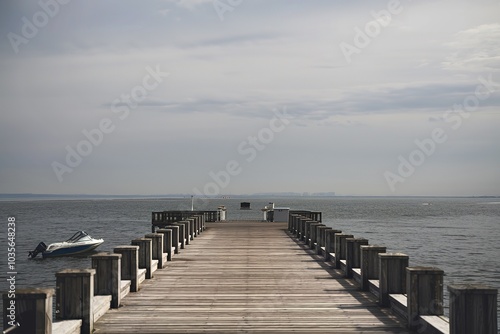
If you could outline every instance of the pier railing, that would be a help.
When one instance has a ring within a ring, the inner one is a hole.
[[[419,333],[479,333],[498,334],[497,314],[497,290],[488,286],[471,284],[447,286],[450,294],[449,318],[443,315],[443,271],[433,267],[409,267],[409,256],[399,253],[387,253],[384,246],[370,245],[367,239],[359,238],[330,227],[303,215],[291,213],[287,228],[289,235],[308,246],[320,257],[342,272],[345,277],[353,280],[361,290],[373,293],[381,307],[389,307],[396,314],[406,320],[409,328]],[[177,221],[163,222],[162,226],[155,226],[152,232],[131,241],[130,245],[118,246],[110,253],[99,253],[91,256],[91,269],[66,269],[56,273],[56,289],[33,288],[16,290],[16,318],[24,327],[9,327],[8,320],[10,300],[7,293],[3,293],[3,309],[4,329],[10,333],[92,333],[96,322],[109,308],[118,308],[126,294],[137,292],[144,281],[153,278],[156,271],[164,268],[174,255],[179,253],[205,231],[206,214],[194,214]],[[56,322],[52,321],[53,299],[55,295]]]
[[[381,307],[390,307],[394,313],[406,320],[409,329],[422,333],[450,333],[454,334],[479,333],[498,334],[497,314],[497,289],[481,284],[461,284],[448,286],[449,295],[449,318],[444,316],[443,289],[443,270],[432,267],[409,267],[409,257],[404,253],[386,253],[386,247],[369,244],[367,239],[359,238],[327,226],[306,216],[290,212],[288,227],[290,235],[306,245],[334,267],[341,270],[346,278],[352,278],[358,285],[361,290],[369,291],[376,296]]]
[[[204,222],[215,222],[220,220],[220,211],[187,211],[179,210],[177,211],[170,211],[152,212],[152,232],[156,228],[161,227],[160,228],[171,223],[182,221],[190,217],[200,215],[204,217]]]
[[[40,288],[17,289],[15,300],[15,320],[23,326],[9,326],[10,302],[11,298],[8,293],[3,293],[3,309],[4,333],[19,334],[17,333],[43,334],[47,333],[62,334],[76,333],[89,334],[93,332],[95,322],[111,308],[118,308],[122,300],[127,294],[137,292],[144,281],[153,278],[156,271],[165,268],[168,261],[172,261],[172,255],[179,253],[206,229],[206,217],[215,217],[206,211],[202,213],[189,211],[191,215],[180,215],[178,220],[164,221],[160,229],[156,229],[142,237],[132,240],[130,245],[116,246],[112,253],[102,252],[91,256],[91,269],[66,269],[56,273],[56,289]],[[56,300],[56,321],[53,323],[53,301],[54,295]],[[165,214],[164,218],[178,215],[177,211],[172,214]]]

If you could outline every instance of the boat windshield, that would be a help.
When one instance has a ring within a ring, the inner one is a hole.
[[[72,237],[67,240],[66,241],[66,242],[73,243],[78,241],[86,237],[91,237],[84,231],[77,231]]]

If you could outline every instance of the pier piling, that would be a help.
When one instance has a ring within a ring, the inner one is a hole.
[[[497,311],[497,300],[498,290],[488,286],[477,284],[458,284],[448,286],[448,290],[450,294],[450,334],[466,334],[471,333],[494,334],[498,334]]]
[[[131,244],[134,245],[139,246],[139,268],[146,269],[146,279],[152,279],[154,270],[153,271],[152,248],[152,240],[148,238],[139,238],[131,241]]]
[[[111,308],[118,308],[120,304],[121,298],[121,254],[103,252],[91,256],[91,267],[95,270],[94,281],[94,295],[111,295]]]
[[[113,249],[114,253],[121,254],[121,278],[124,280],[130,280],[131,283],[130,288],[130,292],[137,292],[139,288],[138,270],[139,254],[139,246],[133,245],[128,246],[118,246]]]
[[[54,293],[54,289],[42,288],[28,288],[24,289],[17,289],[15,292],[15,299],[9,298],[9,293],[3,293],[3,329],[15,328],[14,333],[24,333],[43,334],[52,332],[52,300]],[[13,312],[15,321],[7,316],[11,314],[10,307]],[[21,327],[17,326],[22,323]],[[12,327],[9,323],[13,324]]]
[[[66,269],[56,273],[56,319],[60,320],[73,319],[82,319],[81,334],[92,334],[94,327],[94,310],[93,306],[94,288],[94,281],[95,269]]]

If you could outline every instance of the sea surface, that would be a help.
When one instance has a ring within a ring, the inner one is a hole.
[[[500,198],[445,198],[313,197],[271,198],[230,198],[203,200],[195,199],[195,210],[215,210],[220,205],[226,205],[228,220],[250,219],[257,220],[263,219],[261,209],[272,201],[278,207],[318,211],[323,212],[323,223],[351,234],[368,239],[370,244],[387,246],[388,252],[403,252],[410,256],[410,266],[433,266],[444,270],[446,315],[448,311],[448,298],[447,285],[455,283],[482,283],[500,289]],[[3,222],[0,231],[0,269],[1,277],[0,290],[4,291],[8,289],[5,277],[9,270],[7,266],[7,217],[16,217],[16,288],[29,287],[55,287],[55,272],[69,268],[90,268],[91,264],[89,256],[42,259],[28,259],[27,255],[43,240],[46,244],[65,240],[78,230],[84,230],[97,239],[102,237],[105,241],[97,251],[111,251],[117,245],[129,245],[130,241],[151,231],[151,212],[167,210],[190,210],[192,198],[166,199],[120,199],[28,200],[0,201],[0,218]],[[251,202],[251,210],[239,210],[242,201]]]

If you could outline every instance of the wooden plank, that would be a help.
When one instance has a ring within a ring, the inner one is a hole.
[[[120,288],[121,298],[123,298],[129,294],[130,293],[131,281],[129,280],[121,280],[120,284]]]
[[[284,333],[297,332],[320,333],[355,332],[406,333],[405,323],[386,309],[379,308],[375,297],[367,292],[360,291],[354,283],[343,278],[344,273],[325,264],[322,257],[290,238],[286,231],[286,223],[241,222],[207,223],[207,229],[170,262],[168,268],[157,270],[154,278],[144,281],[139,292],[130,294],[122,300],[123,308],[109,310],[95,325],[95,333],[236,333],[240,332],[263,333]]]
[[[53,322],[52,327],[52,334],[80,334],[81,330],[82,321],[83,320],[80,319],[76,320],[66,320]]]
[[[420,318],[433,328],[434,328],[435,332],[439,332],[445,334],[449,334],[450,332],[449,319],[446,318],[442,316],[426,315],[422,315],[424,316],[420,316]]]
[[[97,295],[93,297],[93,307],[94,321],[96,321],[106,313],[110,308],[112,296],[110,295]]]

